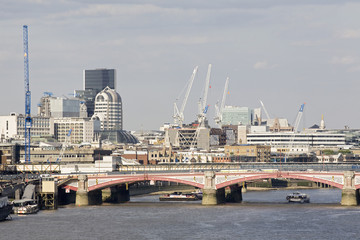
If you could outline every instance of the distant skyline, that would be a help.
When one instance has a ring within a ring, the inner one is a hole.
[[[303,118],[299,128],[319,124],[323,113],[327,128],[360,128],[360,110],[358,104],[360,84],[360,18],[359,14],[360,2],[355,0],[306,0],[302,1],[280,0],[231,0],[217,1],[211,0],[157,1],[133,0],[117,1],[113,0],[95,1],[73,0],[27,0],[21,1],[3,0],[0,9],[0,83],[0,115],[7,115],[11,112],[24,113],[23,41],[22,26],[29,25],[29,64],[30,88],[32,95],[32,115],[37,113],[36,107],[44,92],[53,92],[55,96],[67,96],[77,89],[82,89],[84,69],[107,68],[117,70],[117,90],[123,100],[124,130],[157,129],[165,122],[173,122],[173,104],[185,86],[195,66],[200,66],[185,111],[185,124],[195,120],[198,107],[197,102],[202,95],[208,63],[212,63],[211,87],[208,97],[209,106],[208,119],[213,127],[214,105],[221,97],[226,77],[230,77],[229,90],[226,105],[260,108],[259,98],[263,101],[271,117],[287,118],[292,125],[301,104],[306,103]]]

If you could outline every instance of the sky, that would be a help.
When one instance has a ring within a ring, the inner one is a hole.
[[[52,92],[56,96],[69,96],[76,89],[82,89],[83,69],[108,68],[117,70],[117,89],[123,100],[124,130],[157,129],[166,122],[173,122],[173,104],[178,99],[177,104],[182,105],[182,94],[195,66],[199,67],[185,110],[185,124],[194,121],[198,110],[198,101],[203,95],[208,64],[212,64],[212,69],[208,99],[209,109],[207,117],[213,127],[214,104],[221,99],[226,78],[230,78],[226,105],[255,108],[261,107],[259,100],[263,101],[271,117],[287,118],[290,124],[294,123],[301,104],[306,103],[300,128],[319,124],[323,113],[327,128],[360,128],[359,94],[360,60],[360,2],[355,0],[257,0],[184,0],[180,1],[164,0],[111,0],[95,1],[73,0],[1,0],[0,8],[0,115],[7,115],[11,112],[24,113],[24,75],[22,26],[29,25],[29,72],[33,115],[37,112],[36,107],[45,92]]]

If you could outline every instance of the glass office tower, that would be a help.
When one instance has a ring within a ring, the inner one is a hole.
[[[116,80],[115,82],[116,77],[116,73],[115,69],[96,69],[92,70],[84,70],[83,75],[84,84],[83,88],[84,90],[91,89],[98,91],[96,92],[98,93],[104,89],[104,88],[108,87],[112,89],[116,89]]]
[[[95,109],[94,101],[97,94],[107,87],[112,89],[116,89],[116,69],[94,69],[92,70],[83,70],[83,90],[75,90],[75,96],[79,98],[84,100],[87,108],[88,117],[92,117],[94,113],[94,107]]]

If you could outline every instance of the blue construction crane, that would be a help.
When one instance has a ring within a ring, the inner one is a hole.
[[[30,163],[30,144],[32,120],[31,115],[31,93],[29,89],[29,75],[28,44],[28,26],[24,24],[23,29],[23,36],[24,58],[24,73],[25,95],[25,127],[25,163]]]

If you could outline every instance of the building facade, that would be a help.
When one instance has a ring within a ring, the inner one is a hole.
[[[24,138],[25,132],[25,117],[21,114],[12,113],[8,116],[0,116],[0,142],[8,139],[19,139]],[[33,116],[32,119],[31,136],[54,136],[54,119],[50,117]]]
[[[48,95],[43,97],[40,99],[40,104],[38,104],[38,116],[47,117],[61,118],[64,117],[87,117],[87,113],[86,112],[87,110],[85,104],[80,101],[79,99],[73,98],[72,99],[59,97],[53,97],[52,95]]]
[[[83,118],[54,118],[55,134],[55,138],[60,142],[65,142],[65,141],[70,129],[71,129],[71,133],[69,137],[70,143],[81,143],[86,142],[90,143],[94,141],[95,131],[100,131],[100,123],[97,119]]]
[[[105,88],[108,87],[112,89],[116,89],[116,69],[93,69],[91,70],[83,70],[83,90],[75,90],[75,96],[80,99],[81,99],[85,102],[87,109],[87,116],[92,117],[94,113],[95,105],[94,103],[96,95]]]
[[[95,90],[98,92],[102,91],[105,87],[109,87],[112,89],[116,89],[116,80],[115,82],[116,76],[116,70],[114,69],[94,69],[92,70],[83,70],[83,88],[84,90],[91,89]]]
[[[271,148],[270,146],[260,145],[228,145],[224,147],[224,151],[227,157],[236,156],[242,156],[253,157],[255,162],[269,162],[271,159]]]
[[[251,109],[247,107],[225,106],[222,113],[222,125],[251,125],[252,123],[252,109]]]
[[[107,87],[98,93],[95,99],[95,108],[94,112],[93,119],[99,119],[101,123],[101,130],[122,130],[123,126],[122,103],[120,95],[113,89]]]
[[[181,149],[197,148],[200,149],[209,150],[210,148],[210,129],[208,128],[168,128],[170,129],[166,129],[165,138],[165,145],[168,146],[177,147]]]
[[[101,160],[105,156],[111,155],[112,151],[110,150],[95,149],[87,148],[73,148],[67,149],[62,157],[61,162],[66,163],[92,163],[96,160]],[[31,148],[30,154],[31,156],[31,163],[54,163],[58,162],[59,155],[60,153],[60,149],[56,149],[52,150],[39,148]],[[24,152],[22,149],[20,152],[20,161],[23,162],[24,160]]]
[[[285,145],[289,148],[300,145],[301,146],[308,146],[311,148],[316,149],[337,148],[338,146],[345,145],[345,134],[327,133],[323,132],[295,133],[291,132],[283,133],[277,133],[266,132],[262,133],[253,133],[247,134],[247,144],[268,145],[274,148],[277,146],[284,148]]]

